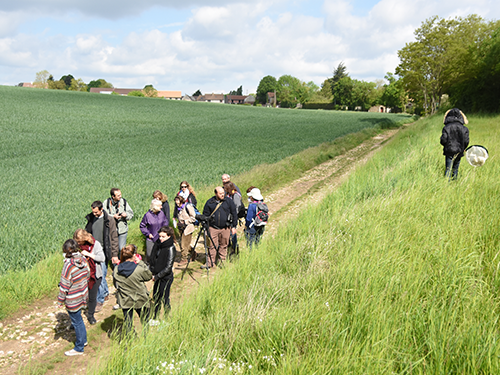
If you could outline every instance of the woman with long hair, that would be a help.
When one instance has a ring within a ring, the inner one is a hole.
[[[154,244],[158,238],[158,230],[163,226],[168,226],[169,222],[162,210],[162,202],[157,199],[153,199],[150,206],[150,210],[145,214],[140,224],[140,229],[146,238],[146,257],[148,263],[149,259]]]
[[[153,194],[153,198],[160,200],[162,203],[162,210],[166,217],[168,222],[169,222],[170,216],[170,209],[167,195],[166,195],[159,190],[155,190]]]
[[[96,319],[94,317],[97,301],[97,293],[102,280],[103,273],[102,272],[101,262],[105,262],[105,255],[101,244],[89,233],[83,229],[77,229],[73,235],[73,239],[77,242],[82,254],[86,259],[89,265],[90,273],[88,284],[88,289],[89,297],[88,301],[87,320],[92,325],[97,323]]]
[[[196,194],[193,187],[186,181],[182,181],[180,184],[180,190],[177,195],[179,195],[183,197],[185,201],[190,203],[194,205],[196,208],[197,204]]]
[[[153,275],[154,285],[153,289],[154,311],[154,319],[158,319],[162,304],[164,307],[165,315],[170,311],[170,301],[169,297],[170,293],[170,289],[174,278],[172,269],[176,252],[175,245],[175,237],[173,228],[165,226],[159,230],[159,238],[155,243],[152,251],[150,263],[150,269]]]
[[[175,211],[178,222],[177,227],[180,233],[181,237],[180,245],[181,249],[181,258],[180,265],[185,265],[188,261],[188,257],[191,250],[192,233],[194,232],[195,228],[194,224],[196,221],[196,213],[194,207],[191,203],[187,203],[182,196],[178,195],[174,199],[176,207],[175,206]],[[196,254],[194,253],[191,255],[196,256]]]
[[[81,309],[86,307],[88,296],[88,280],[90,273],[87,262],[81,253],[77,242],[71,238],[65,241],[62,249],[65,256],[64,263],[59,284],[59,289],[58,302],[59,306],[65,306],[71,320],[72,325],[75,329],[76,339],[74,348],[65,352],[65,356],[74,356],[83,354],[87,339],[86,329],[81,314]]]
[[[123,311],[125,332],[132,330],[133,320],[133,312],[136,311],[143,323],[148,320],[150,315],[149,300],[149,294],[145,282],[151,280],[152,274],[148,267],[138,256],[136,251],[137,247],[133,244],[129,244],[122,249],[121,254],[120,264],[114,268],[113,275],[117,288],[120,306]]]

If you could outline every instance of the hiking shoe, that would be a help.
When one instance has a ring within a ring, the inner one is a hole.
[[[97,302],[95,310],[96,313],[101,311],[103,307],[103,303],[101,303]]]
[[[113,310],[117,310],[120,309],[120,305],[119,304],[115,304],[112,308]]]
[[[93,317],[88,317],[88,323],[91,325],[95,325],[97,322],[97,320]]]
[[[66,351],[65,354],[67,356],[72,356],[83,355],[83,352],[79,352],[74,349],[69,350],[71,351]]]

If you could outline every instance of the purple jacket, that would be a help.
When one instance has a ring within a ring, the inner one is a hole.
[[[144,216],[140,224],[140,228],[141,232],[145,235],[147,240],[154,242],[159,238],[158,233],[159,229],[163,226],[169,226],[169,221],[166,217],[164,213],[160,210],[158,214],[154,214],[150,209]],[[153,239],[149,238],[149,234],[153,234]]]

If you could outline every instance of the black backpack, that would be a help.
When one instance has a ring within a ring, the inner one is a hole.
[[[268,208],[266,204],[262,202],[258,202],[256,205],[256,215],[254,221],[254,225],[257,226],[263,226],[267,224],[269,217],[269,212]]]

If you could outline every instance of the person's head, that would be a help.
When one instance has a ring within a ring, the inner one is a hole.
[[[261,189],[256,188],[252,189],[248,196],[251,196],[253,200],[260,201],[264,200],[263,199],[263,195],[262,197],[260,190]]]
[[[100,201],[94,201],[91,206],[92,212],[93,213],[95,217],[99,217],[102,215],[103,211],[103,203]]]
[[[176,205],[179,207],[183,204],[185,203],[185,199],[182,196],[178,195],[179,196],[176,196],[174,200]]]
[[[113,188],[110,190],[110,194],[112,198],[115,202],[118,202],[122,197],[121,191],[117,188]]]
[[[180,191],[184,192],[189,191],[189,193],[194,195],[195,196],[196,196],[195,192],[192,186],[186,181],[182,181],[180,184]]]
[[[250,187],[246,190],[247,196],[251,196],[249,195],[251,191],[251,189],[252,191],[255,187],[256,186],[252,186]]]
[[[74,253],[80,252],[80,249],[78,243],[73,239],[69,239],[65,241],[63,245],[63,254],[64,252],[66,258],[70,258],[72,257]]]
[[[159,190],[155,190],[153,194],[153,198],[155,198],[159,200],[163,203],[167,201],[168,199],[167,195],[166,195]]]
[[[162,207],[162,202],[156,198],[151,201],[150,209],[153,213],[157,213],[161,211]]]
[[[231,196],[232,197],[236,191],[236,186],[231,182],[226,182],[228,183],[224,183],[224,187],[225,193]]]
[[[219,186],[214,189],[215,197],[219,200],[223,200],[225,195],[224,189],[221,187]]]
[[[87,244],[92,245],[94,244],[94,240],[91,234],[85,230],[80,228],[75,231],[73,235],[73,238],[78,244],[80,246]]]
[[[120,262],[130,261],[133,260],[134,255],[137,253],[137,249],[136,245],[132,244],[128,244],[130,245],[127,245],[121,249],[121,253]]]
[[[168,226],[164,226],[162,227],[161,227],[158,233],[159,233],[159,236],[160,242],[163,242],[167,240],[168,238],[173,237],[175,241],[175,236],[173,228],[172,228]]]
[[[221,178],[223,183],[224,184],[228,182],[230,182],[230,175],[226,174],[223,174]]]

